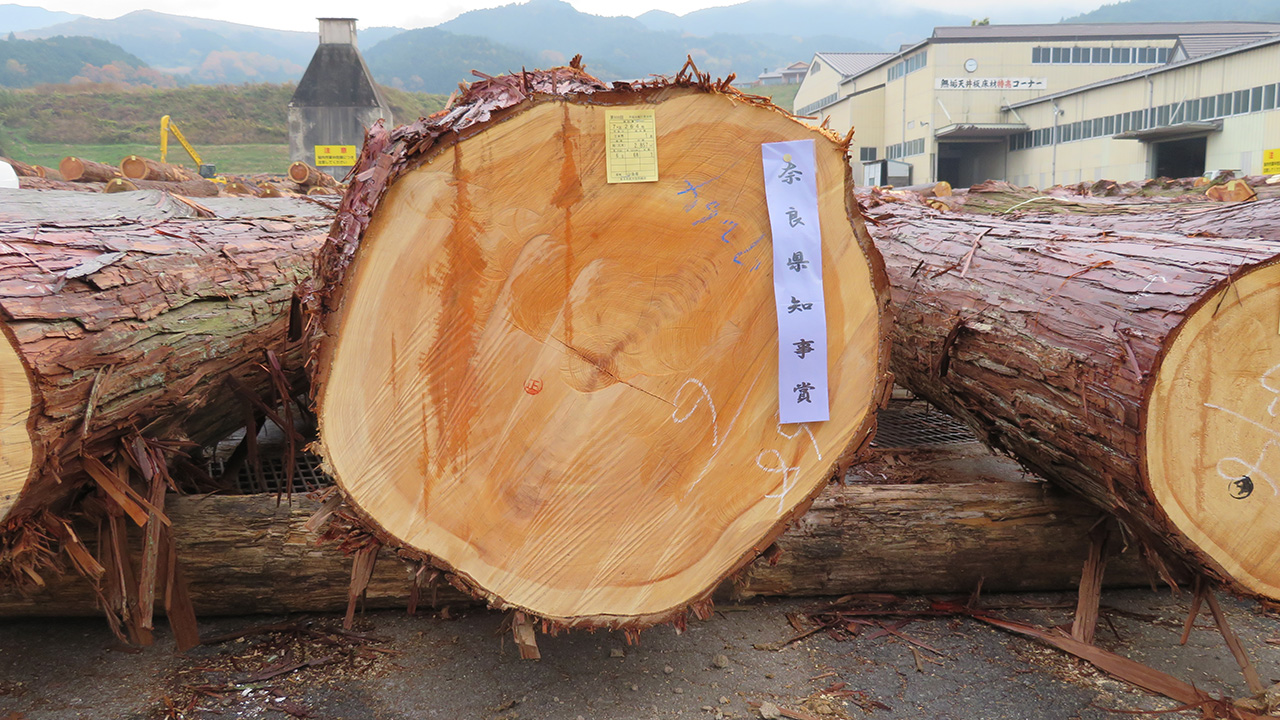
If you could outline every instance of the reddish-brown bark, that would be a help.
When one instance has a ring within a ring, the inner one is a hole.
[[[1203,567],[1223,581],[1234,582],[1205,552],[1173,528],[1145,482],[1144,425],[1149,393],[1166,348],[1185,319],[1215,293],[1247,271],[1273,264],[1279,248],[1261,240],[1200,238],[1146,231],[1117,219],[1092,228],[1093,218],[1075,218],[1083,227],[938,212],[909,203],[891,203],[873,209],[878,227],[873,230],[891,278],[896,315],[892,367],[898,382],[969,423],[994,447],[1010,452],[1035,472],[1068,486],[1119,517],[1144,548],[1193,567]],[[1165,227],[1186,233],[1225,225],[1213,212],[1164,222]]]
[[[118,450],[121,439],[136,432],[152,438],[187,438],[203,444],[221,438],[241,424],[241,400],[227,385],[234,380],[255,393],[269,394],[270,378],[261,366],[267,350],[275,351],[295,370],[301,366],[294,346],[286,340],[291,300],[296,284],[308,276],[328,223],[301,205],[295,213],[275,211],[266,217],[213,219],[156,218],[89,221],[45,217],[40,222],[0,216],[0,308],[4,338],[18,354],[32,390],[33,403],[25,423],[34,457],[26,483],[15,497],[0,498],[0,516],[10,528],[35,511],[59,508],[85,480],[82,458],[106,459]],[[76,215],[66,194],[58,201],[68,219]]]

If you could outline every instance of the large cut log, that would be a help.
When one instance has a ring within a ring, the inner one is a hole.
[[[182,166],[163,163],[147,158],[135,155],[130,155],[123,159],[119,165],[121,174],[126,178],[132,180],[143,180],[159,182],[172,182],[193,181],[202,179],[198,173]]]
[[[71,156],[63,158],[59,165],[59,171],[65,180],[71,182],[107,182],[114,178],[122,176],[119,169],[107,164]]]
[[[991,445],[1009,451],[1046,478],[1062,482],[1118,516],[1141,546],[1208,573],[1241,591],[1280,599],[1280,423],[1275,419],[1280,406],[1280,265],[1274,261],[1280,248],[1269,242],[1012,222],[979,216],[944,215],[905,203],[882,206],[878,240],[892,278],[897,316],[892,366],[900,383],[970,423]]]
[[[279,354],[287,367],[300,368],[297,347],[286,340],[292,296],[297,283],[308,276],[328,223],[308,206],[270,216],[261,207],[257,218],[154,218],[155,201],[142,208],[148,219],[78,220],[77,203],[89,202],[88,216],[110,217],[103,209],[116,197],[59,193],[44,204],[38,220],[21,219],[33,207],[25,191],[13,191],[12,218],[0,213],[0,519],[0,531],[14,528],[36,511],[60,509],[87,479],[86,466],[111,458],[126,436],[139,433],[156,439],[185,438],[202,444],[218,440],[243,423],[242,400],[228,387],[237,382],[250,393],[270,394],[271,379],[261,368],[266,350]]]
[[[452,110],[393,132],[375,128],[369,136],[318,267],[320,311],[313,379],[322,450],[331,471],[378,539],[446,569],[489,603],[567,625],[640,626],[677,619],[769,544],[869,439],[876,407],[887,390],[883,276],[854,201],[844,146],[770,106],[687,74],[667,83],[604,85],[572,67],[476,82]],[[815,140],[829,351],[831,420],[783,427],[779,422],[778,338],[760,143]],[[605,112],[619,108],[647,108],[656,112],[657,182],[606,184]]]
[[[1099,511],[1067,494],[1039,483],[979,481],[908,485],[829,485],[795,526],[777,540],[778,555],[759,559],[717,590],[717,597],[802,596],[889,592],[969,593],[979,586],[988,592],[1068,590],[1077,586],[1090,530],[1100,519]],[[335,548],[318,546],[319,537],[305,525],[320,503],[299,497],[282,505],[273,494],[236,496],[170,497],[166,503],[195,611],[201,616],[262,613],[334,612],[346,609],[352,561]],[[73,574],[46,577],[45,587],[23,591],[0,588],[0,617],[97,615],[99,611],[92,584]],[[365,593],[365,608],[406,607],[413,582],[412,574],[393,553],[383,548]],[[1144,585],[1149,578],[1133,552],[1114,557],[1108,565],[1107,585],[1114,587]],[[475,602],[439,578],[420,594],[424,607],[434,598],[437,605]],[[93,527],[86,525],[79,530],[92,549]]]

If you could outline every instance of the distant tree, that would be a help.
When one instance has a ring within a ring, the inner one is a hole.
[[[991,18],[987,17],[980,20],[976,19],[971,20],[971,26],[986,26],[990,25],[990,19]]]

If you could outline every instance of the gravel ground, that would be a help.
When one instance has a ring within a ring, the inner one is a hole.
[[[539,636],[540,661],[521,661],[499,614],[472,608],[410,617],[390,610],[361,616],[354,634],[341,634],[339,616],[231,617],[202,621],[204,638],[279,622],[285,631],[257,632],[176,654],[167,627],[158,628],[156,645],[139,651],[120,646],[100,619],[0,621],[0,720],[310,717],[337,720],[423,718],[497,720],[647,720],[651,718],[759,718],[777,708],[801,719],[893,718],[1058,720],[1126,717],[1107,709],[1169,709],[1176,704],[1104,675],[1064,653],[965,618],[914,619],[899,631],[930,650],[866,627],[857,637],[820,632],[776,650],[770,648],[799,634],[787,618],[821,608],[827,600],[780,600],[720,608],[710,620],[692,623],[681,636],[668,626],[644,632],[637,646],[627,646],[620,633],[600,632]],[[1174,675],[1216,695],[1246,696],[1243,677],[1206,613],[1184,647],[1177,644],[1190,598],[1165,591],[1108,591],[1097,641],[1100,646]],[[1267,685],[1280,677],[1280,616],[1249,602],[1224,597],[1224,608]],[[1051,605],[1051,609],[1006,608],[996,611],[1014,619],[1046,625],[1069,623],[1072,595],[993,595],[983,599],[989,606]]]

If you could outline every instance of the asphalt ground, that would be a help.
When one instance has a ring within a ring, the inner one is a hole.
[[[643,632],[638,645],[627,646],[622,633],[602,631],[537,636],[541,660],[521,660],[501,614],[477,608],[451,608],[407,616],[404,612],[382,611],[359,615],[354,634],[342,634],[340,616],[228,617],[201,621],[202,637],[249,631],[246,635],[178,653],[162,620],[153,646],[139,650],[119,644],[101,619],[0,620],[0,720],[313,717],[334,720],[448,719],[645,720],[652,718],[757,718],[778,711],[791,718],[933,718],[939,720],[1052,720],[1141,717],[1113,710],[1166,710],[1178,704],[1108,676],[1068,654],[964,617],[919,617],[898,628],[899,617],[871,621],[897,627],[898,636],[864,625],[857,636],[826,630],[777,648],[813,625],[808,614],[828,607],[832,599],[763,600],[749,605],[719,607],[709,620],[691,622],[683,634],[665,626]],[[1097,645],[1180,678],[1216,696],[1248,696],[1242,674],[1207,612],[1199,618],[1186,646],[1178,645],[1190,598],[1169,590],[1104,591]],[[1223,608],[1266,685],[1280,680],[1280,616],[1251,601],[1222,597]],[[1067,593],[984,596],[982,605],[1007,618],[1047,626],[1069,623],[1074,597]],[[1193,711],[1144,717],[1198,717]],[[924,599],[909,599],[905,607],[923,607]],[[257,630],[272,623],[284,628],[271,632]]]

